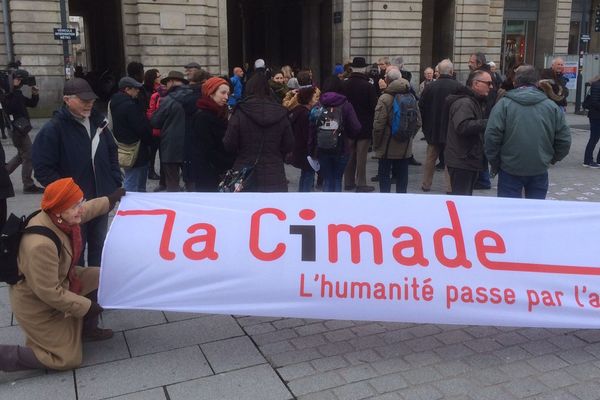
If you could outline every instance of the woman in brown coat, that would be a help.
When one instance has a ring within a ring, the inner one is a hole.
[[[34,234],[25,234],[21,240],[18,256],[19,273],[25,278],[10,288],[10,298],[14,315],[27,337],[26,346],[0,345],[0,370],[11,371],[33,368],[43,368],[66,370],[79,366],[82,361],[82,340],[102,340],[112,337],[112,330],[97,328],[98,317],[102,310],[96,299],[99,277],[99,267],[82,268],[75,265],[82,250],[80,224],[108,212],[125,192],[122,188],[107,197],[100,197],[85,203],[82,192],[72,178],[62,178],[46,186],[41,205],[42,211],[30,220],[28,226],[43,226],[53,231],[60,240],[62,247],[59,253],[53,240],[45,236]]]
[[[255,166],[252,179],[255,184],[248,190],[254,192],[288,192],[288,187],[284,167],[284,156],[293,150],[294,140],[287,109],[273,101],[267,79],[261,74],[254,74],[245,87],[247,98],[238,104],[228,123],[228,127],[223,142],[226,151],[237,154],[233,168],[239,170],[245,167]]]

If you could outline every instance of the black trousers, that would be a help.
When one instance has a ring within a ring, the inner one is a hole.
[[[474,171],[451,167],[447,166],[450,178],[452,191],[451,194],[454,195],[461,195],[470,196],[472,195],[474,186],[477,181],[479,173],[478,171]]]

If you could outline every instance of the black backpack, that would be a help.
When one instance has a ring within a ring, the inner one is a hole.
[[[11,214],[4,225],[0,237],[0,281],[13,285],[25,278],[19,274],[17,258],[20,244],[23,235],[28,234],[36,234],[48,237],[53,241],[56,246],[59,257],[61,252],[62,244],[58,236],[50,228],[42,226],[35,226],[27,227],[29,221],[42,210],[39,210],[26,217],[21,217]]]
[[[407,142],[415,136],[419,129],[418,122],[418,108],[416,98],[410,93],[402,93],[394,96],[392,107],[391,137],[400,142]]]
[[[318,149],[328,151],[336,151],[342,146],[340,146],[343,129],[342,107],[340,106],[324,107],[323,105],[317,128],[317,145]]]

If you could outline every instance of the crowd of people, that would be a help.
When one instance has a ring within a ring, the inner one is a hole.
[[[230,170],[250,170],[244,190],[256,192],[288,192],[285,163],[300,170],[298,192],[375,191],[367,182],[366,165],[370,150],[378,161],[378,174],[369,180],[378,182],[380,192],[407,193],[409,165],[422,165],[414,159],[412,148],[417,133],[421,128],[428,147],[423,165],[421,191],[430,192],[436,169],[444,172],[446,193],[471,196],[475,188],[490,189],[490,178],[498,175],[498,196],[544,199],[548,189],[548,167],[568,155],[572,138],[565,117],[566,82],[562,75],[563,61],[559,58],[541,75],[530,65],[518,65],[503,78],[480,52],[469,58],[470,73],[465,84],[457,80],[452,61],[447,58],[424,70],[422,83],[412,86],[412,73],[405,71],[402,57],[383,57],[371,65],[361,56],[344,65],[338,63],[322,85],[316,84],[311,70],[271,69],[263,59],[257,59],[251,72],[237,66],[230,77],[212,76],[194,61],[163,76],[158,69],[145,70],[140,62],[129,63],[126,76],[118,81],[118,91],[111,96],[106,115],[93,107],[98,97],[86,79],[74,78],[64,84],[62,108],[39,131],[32,145],[22,134],[25,150],[37,180],[44,187],[40,213],[28,223],[50,228],[60,239],[65,250],[57,252],[52,239],[38,235],[24,235],[19,252],[19,271],[25,278],[10,288],[14,314],[27,335],[27,347],[0,345],[0,370],[31,368],[70,369],[81,364],[81,341],[109,339],[113,333],[96,325],[102,309],[97,303],[98,269],[80,266],[99,266],[108,224],[108,212],[126,191],[145,192],[148,178],[160,180],[156,191],[180,191],[215,192],[221,189],[223,176]],[[593,152],[600,137],[600,79],[592,84],[589,105],[592,132],[585,154],[584,166],[599,168],[600,153],[594,162]],[[8,175],[14,167],[11,161],[0,176],[1,224],[6,220],[6,198],[15,195]],[[30,193],[43,191],[31,181],[31,171],[24,160],[24,192]],[[26,107],[37,104],[37,88],[30,100],[18,93],[20,112],[27,120]],[[14,87],[21,85],[19,74],[14,74]],[[155,170],[157,154],[160,168]]]

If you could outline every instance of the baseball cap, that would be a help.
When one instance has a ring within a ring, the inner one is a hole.
[[[201,69],[201,66],[196,62],[191,62],[184,66],[184,68],[188,69],[190,68],[194,68]]]
[[[121,78],[118,84],[118,88],[120,89],[129,88],[142,88],[143,85],[133,78],[129,77],[125,77]]]
[[[87,81],[81,78],[74,78],[66,81],[64,85],[63,94],[68,96],[71,95],[75,95],[82,100],[91,100],[98,99],[98,96],[95,94]]]

